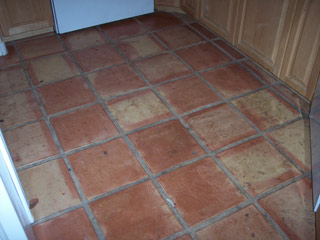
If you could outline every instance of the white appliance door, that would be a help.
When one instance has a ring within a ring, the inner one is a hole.
[[[64,33],[80,29],[128,18],[153,12],[154,10],[154,0],[51,0],[55,24],[55,29],[57,33]]]

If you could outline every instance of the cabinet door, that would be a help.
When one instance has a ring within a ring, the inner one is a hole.
[[[234,43],[235,29],[235,23],[237,15],[239,4],[239,0],[201,0],[200,9],[199,20],[207,26],[217,33],[222,37],[232,43]]]
[[[308,99],[311,101],[317,81],[320,69],[320,0],[305,0],[303,6],[300,7],[301,10],[296,12],[293,25],[287,47],[280,78]]]
[[[181,6],[180,4],[181,9],[185,11],[187,13],[195,18],[198,18],[199,1],[200,0],[181,0]]]
[[[180,3],[180,0],[155,0],[155,4],[158,5],[163,6],[178,7],[179,7]]]

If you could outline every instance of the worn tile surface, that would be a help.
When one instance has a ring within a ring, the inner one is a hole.
[[[150,30],[158,30],[158,29],[171,27],[182,23],[179,19],[172,15],[172,14],[164,12],[156,12],[156,13],[145,15],[142,16],[138,18],[140,22],[141,22]]]
[[[18,66],[19,67],[15,67],[4,69],[5,70],[0,70],[0,95],[2,95],[10,93],[16,91],[25,89],[29,87],[28,81],[25,73],[22,67]]]
[[[189,25],[191,26],[197,30],[199,32],[209,39],[213,39],[218,37],[212,32],[208,30],[204,27],[198,23],[193,23]]]
[[[222,40],[217,40],[213,42],[216,44],[224,50],[234,58],[237,60],[244,58],[244,56],[242,54],[235,50],[227,44]]]
[[[13,45],[8,45],[10,46],[6,46],[7,50],[7,55],[3,56],[0,57],[0,67],[4,67],[17,64],[19,63],[19,58]]]
[[[246,60],[241,63],[254,73],[264,81],[268,84],[271,84],[277,82],[277,79],[269,73],[268,73],[261,67],[256,63],[255,63],[250,60]]]

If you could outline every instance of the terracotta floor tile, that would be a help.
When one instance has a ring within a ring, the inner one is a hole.
[[[152,14],[144,15],[138,18],[140,22],[141,22],[150,30],[157,30],[163,28],[171,27],[182,23],[180,20],[171,14],[166,12],[156,12]]]
[[[221,68],[215,69],[211,71],[200,74],[210,83],[226,98],[230,98],[248,91],[256,89],[263,86],[261,82],[254,77],[246,70],[239,65],[235,64]]]
[[[61,35],[62,40],[63,40],[68,48],[72,51],[72,50],[76,50],[88,47],[106,42],[106,41],[103,37],[95,27],[91,27],[93,28],[88,28]]]
[[[247,67],[258,76],[268,84],[274,83],[279,81],[269,73],[268,73],[264,70],[259,65],[254,63],[250,60],[246,60],[241,63],[243,64]]]
[[[108,116],[100,105],[95,105],[88,108],[82,109],[66,114],[56,117],[52,118],[51,120],[56,131],[58,137],[64,150],[66,151],[83,146],[117,135],[118,133],[114,125]]]
[[[217,40],[213,42],[215,43],[227,52],[234,58],[237,60],[244,58],[244,56],[240,53],[231,47],[222,40]]]
[[[194,76],[186,78],[180,80],[168,83],[157,88],[162,96],[167,99],[169,103],[176,111],[179,114],[183,113],[202,106],[222,100],[209,88],[209,87],[198,78]]]
[[[27,198],[29,200],[34,199],[38,199],[39,201],[31,211],[36,220],[60,211],[76,204],[80,203],[80,198],[77,192],[67,167],[62,159],[58,159],[28,169],[18,173]]]
[[[195,19],[191,16],[185,13],[173,12],[171,13],[176,16],[178,19],[184,23],[188,24],[191,23],[195,22]]]
[[[155,39],[150,35],[141,35],[143,36],[139,36],[119,41],[117,44],[121,51],[131,60],[137,58],[146,57],[154,55],[159,54],[164,51],[164,47]]]
[[[159,172],[185,161],[198,157],[206,153],[202,149],[188,132],[177,119],[169,122],[129,135],[136,148],[144,159],[153,173]]]
[[[4,67],[12,65],[17,64],[19,63],[19,59],[15,49],[13,45],[8,45],[10,46],[6,46],[8,53],[7,55],[3,56],[0,57],[0,67]]]
[[[252,205],[249,206],[217,222],[210,226],[203,229],[197,233],[199,240],[224,239],[242,240],[245,239],[270,240],[281,240],[282,238],[270,224],[264,216]]]
[[[301,120],[269,133],[268,135],[279,147],[305,171],[310,171],[311,169],[310,143],[310,131],[309,120],[305,119]]]
[[[65,51],[63,47],[60,43],[56,35],[51,36],[38,38],[33,38],[28,40],[22,41],[17,43],[17,47],[23,59],[26,60],[49,55]]]
[[[299,113],[291,106],[275,94],[269,90],[262,90],[255,93],[250,94],[244,97],[237,99],[232,102],[241,112],[261,130],[265,130],[267,129],[294,119],[299,117]]]
[[[195,70],[197,71],[216,66],[221,65],[227,63],[231,61],[232,60],[228,57],[217,48],[210,43],[203,43],[205,44],[201,44],[184,49],[178,50],[177,53],[179,55]]]
[[[209,39],[213,39],[218,37],[215,34],[208,30],[204,27],[198,23],[193,23],[189,25],[192,26],[194,28]]]
[[[142,60],[135,62],[135,64],[141,71],[149,81],[151,84],[155,84],[186,75],[192,73],[179,59],[174,56],[170,54],[165,54],[158,56]]]
[[[246,199],[229,179],[213,161],[210,157],[189,165],[160,177],[159,182],[163,187],[168,195],[175,204],[176,207],[186,222],[192,226],[237,205]]]
[[[282,229],[286,233],[290,239],[315,239],[315,213],[313,212],[312,197],[312,185],[309,179],[305,178],[297,182],[258,201],[260,204]]]
[[[104,44],[106,45],[101,45],[90,48],[85,49],[78,51],[72,53],[84,72],[86,72],[96,70],[100,68],[114,65],[122,63],[125,61],[111,44]]]
[[[46,110],[49,115],[69,109],[75,107],[90,103],[96,101],[95,97],[85,82],[82,77],[74,77],[69,79],[48,85],[38,88],[38,91],[42,100]]]
[[[146,84],[131,67],[127,64],[119,66],[112,68],[105,69],[89,74],[88,73],[88,78],[92,83],[95,88],[101,97],[104,98],[115,96],[119,94],[127,92],[131,90],[138,89],[146,86]]]
[[[182,229],[182,228],[178,221],[154,186],[150,181],[148,181],[125,190],[121,191],[110,196],[96,201],[90,204],[90,206],[106,238],[112,240],[128,240],[137,239],[141,240],[154,239],[162,239]]]
[[[16,91],[25,89],[29,87],[28,81],[25,73],[23,68],[20,66],[16,66],[18,67],[13,67],[2,70],[0,70],[0,95],[7,94]]]
[[[204,41],[204,39],[190,28],[186,26],[177,26],[177,27],[159,31],[155,33],[169,48],[174,49],[192,44],[199,42]]]
[[[142,34],[146,32],[146,31],[138,22],[133,19],[124,19],[126,20],[117,21],[115,22],[102,25],[100,27],[111,39],[115,40],[119,40],[119,39],[133,36]]]
[[[15,125],[34,120],[41,118],[42,116],[40,109],[32,92],[29,91],[24,92],[9,96],[0,98],[0,117],[1,115],[0,127],[3,129],[14,126]]]
[[[67,54],[60,55],[56,55],[51,57],[33,61],[27,65],[31,78],[33,82],[36,86],[41,84],[63,79],[71,77],[80,74],[77,68]]]
[[[217,155],[218,157],[235,177],[238,181],[252,196],[256,196],[261,193],[301,174],[296,168],[263,138],[260,137],[227,150]]]
[[[194,113],[185,117],[184,118],[191,127],[207,145],[210,149],[210,150],[214,151],[220,148],[244,138],[248,137],[257,133],[254,129],[226,104],[222,104],[199,112]]]
[[[132,94],[115,99],[107,102],[108,107],[119,123],[124,130],[127,131],[161,120],[173,116],[169,110],[152,91],[148,90]]]
[[[87,199],[115,189],[136,181],[147,176],[143,169],[127,145],[123,139],[119,139],[73,154],[68,157]]]
[[[33,227],[33,231],[35,239],[44,240],[44,239],[49,240],[63,239],[64,240],[71,240],[88,239],[93,240],[98,239],[96,235],[89,219],[83,208],[78,209],[53,219],[37,225]]]
[[[191,240],[193,239],[189,236],[191,235],[183,235],[182,237],[176,238],[174,239],[177,240]]]
[[[44,121],[40,121],[32,124],[21,127],[8,131],[4,133],[5,139],[14,163],[16,167],[20,167],[33,162],[58,154],[59,152],[50,134],[49,130]]]

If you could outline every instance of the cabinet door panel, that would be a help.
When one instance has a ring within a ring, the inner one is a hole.
[[[155,4],[163,6],[178,7],[179,7],[180,3],[180,1],[178,0],[155,0]]]
[[[199,0],[181,0],[181,6],[180,4],[181,9],[185,11],[187,13],[195,18],[198,18],[198,12],[199,4]]]

